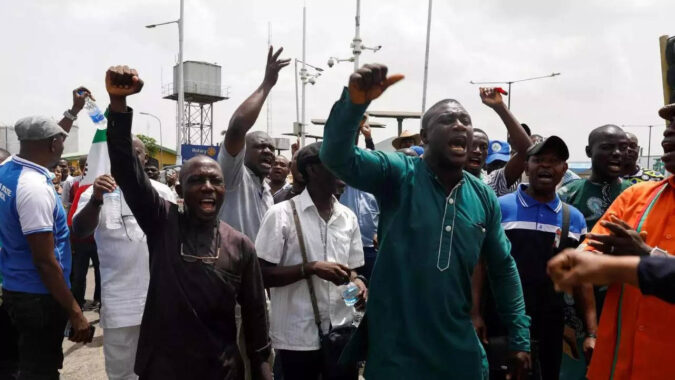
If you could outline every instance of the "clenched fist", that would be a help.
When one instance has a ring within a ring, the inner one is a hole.
[[[125,97],[140,92],[144,84],[143,80],[141,80],[136,70],[125,65],[123,66],[111,66],[106,73],[106,77],[105,82],[107,91],[111,97]]]

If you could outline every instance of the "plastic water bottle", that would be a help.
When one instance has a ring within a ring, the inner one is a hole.
[[[346,305],[350,307],[355,305],[359,300],[357,296],[359,292],[358,286],[355,283],[351,282],[347,285],[346,285],[342,293],[343,298]]]
[[[103,196],[103,203],[106,210],[105,219],[106,228],[113,230],[120,229],[122,226],[121,220],[122,216],[121,203],[121,192],[118,186],[113,192],[105,193]]]
[[[98,129],[103,129],[107,128],[107,121],[103,113],[93,100],[89,96],[85,100],[85,104],[84,108],[86,109],[89,116],[94,123]]]

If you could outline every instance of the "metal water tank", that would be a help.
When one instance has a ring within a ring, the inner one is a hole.
[[[183,65],[184,75],[184,90],[186,101],[190,100],[200,103],[208,103],[220,100],[228,96],[223,96],[221,88],[221,66],[205,62],[193,61],[185,61]],[[177,97],[178,69],[178,65],[175,65],[173,72],[174,83],[172,96]]]

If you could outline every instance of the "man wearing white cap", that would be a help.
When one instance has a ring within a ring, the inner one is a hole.
[[[0,244],[3,248],[0,252],[0,264],[3,280],[3,301],[19,336],[19,378],[58,379],[63,360],[62,343],[66,321],[70,320],[73,328],[69,337],[73,342],[85,342],[91,340],[88,322],[70,291],[71,252],[65,211],[54,189],[50,172],[46,169],[57,164],[63,150],[63,145],[77,113],[83,108],[85,96],[90,92],[84,88],[78,88],[73,93],[73,108],[64,113],[64,118],[59,124],[46,117],[29,117],[19,120],[14,127],[20,144],[20,152],[0,165]]]

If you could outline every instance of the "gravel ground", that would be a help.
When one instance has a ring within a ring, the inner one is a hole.
[[[94,338],[92,343],[86,345],[76,344],[65,339],[63,344],[64,360],[61,376],[61,380],[103,380],[107,379],[105,372],[103,349],[103,331],[98,324],[99,316],[97,312],[85,312],[85,315],[89,322],[95,322],[96,329]],[[94,289],[94,273],[93,268],[90,268],[87,278],[87,286],[85,299],[92,300]]]

